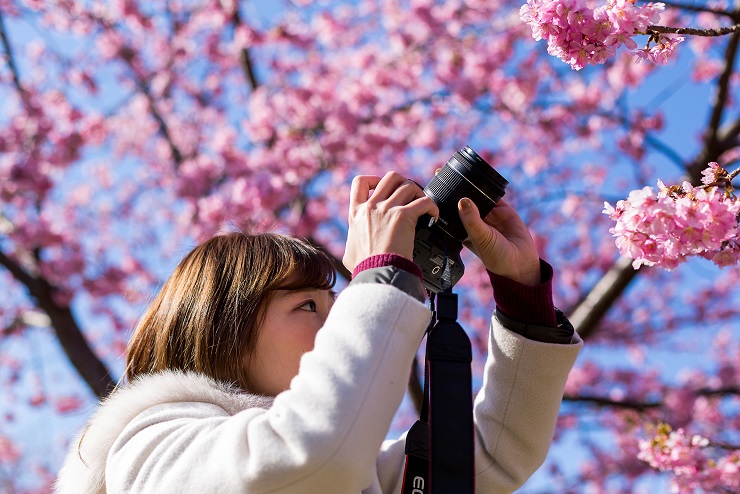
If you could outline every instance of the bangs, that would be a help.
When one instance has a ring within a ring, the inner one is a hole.
[[[280,272],[276,278],[274,285],[280,289],[287,290],[318,289],[323,290],[331,290],[336,284],[336,272],[333,262],[327,254],[304,241],[290,237],[282,237],[281,239],[285,243],[281,249],[285,256],[284,262],[280,268]]]

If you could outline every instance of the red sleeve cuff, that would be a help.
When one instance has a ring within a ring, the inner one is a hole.
[[[422,280],[422,273],[420,268],[412,261],[398,254],[390,253],[371,256],[364,260],[355,267],[352,274],[353,279],[358,274],[365,270],[379,267],[394,266],[416,275]]]
[[[552,293],[553,268],[545,260],[540,260],[541,276],[541,284],[533,286],[528,286],[498,275],[488,271],[493,290],[493,294],[498,310],[511,319],[527,324],[556,328],[557,321]]]

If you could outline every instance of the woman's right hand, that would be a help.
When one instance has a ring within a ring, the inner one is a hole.
[[[437,218],[440,212],[433,200],[424,194],[422,189],[414,182],[395,172],[389,172],[383,177],[364,175],[355,177],[351,185],[349,213],[348,217],[349,229],[343,263],[351,272],[362,261],[374,255],[394,253],[413,261],[413,249],[416,223],[421,215],[426,214]]]

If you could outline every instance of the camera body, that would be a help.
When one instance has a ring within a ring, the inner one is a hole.
[[[438,206],[440,213],[438,220],[432,224],[430,215],[423,215],[417,222],[413,255],[413,260],[422,270],[424,287],[435,294],[450,288],[457,283],[464,273],[464,266],[460,255],[467,233],[459,217],[457,204],[461,198],[466,197],[476,203],[482,218],[487,215],[504,195],[508,181],[497,172],[470,147],[467,146],[454,154],[423,190]]]

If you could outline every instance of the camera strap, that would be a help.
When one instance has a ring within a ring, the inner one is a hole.
[[[427,335],[425,364],[424,395],[420,418],[409,430],[406,440],[406,461],[402,494],[472,494],[474,490],[474,431],[472,409],[472,348],[469,338],[457,321],[457,296],[448,289],[436,295],[436,311],[434,296],[430,296],[433,315]]]

